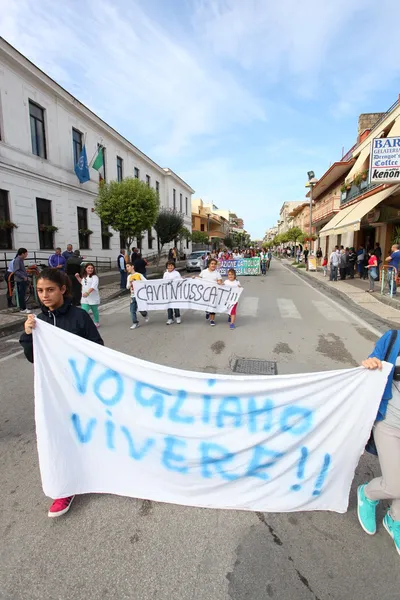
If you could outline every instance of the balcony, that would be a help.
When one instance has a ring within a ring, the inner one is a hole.
[[[341,200],[340,202],[341,206],[353,200],[359,196],[362,195],[371,190],[382,185],[381,183],[376,183],[368,184],[368,176],[367,174],[367,179],[362,181],[357,185],[353,183],[351,186],[351,188],[341,193]]]

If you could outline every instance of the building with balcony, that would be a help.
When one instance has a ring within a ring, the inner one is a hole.
[[[217,248],[223,246],[223,239],[229,235],[230,231],[230,224],[228,219],[221,215],[219,210],[213,203],[206,203],[201,199],[192,199],[192,231],[202,232],[208,235],[212,247]]]
[[[395,103],[384,113],[375,113],[371,115],[361,115],[360,119],[370,116],[369,126],[365,130],[359,122],[359,131],[357,143],[351,152],[351,158],[345,157],[352,165],[345,176],[345,180],[340,189],[340,198],[339,209],[333,217],[319,232],[321,243],[324,238],[330,238],[323,244],[330,249],[337,244],[347,246],[373,248],[378,241],[383,252],[388,253],[395,236],[395,228],[400,226],[400,185],[395,183],[369,183],[369,170],[371,143],[373,139],[400,136],[400,95]]]
[[[266,232],[264,238],[264,242],[271,242],[278,234],[278,226],[276,226],[269,228]]]
[[[293,217],[291,215],[292,211],[297,207],[298,207],[304,203],[301,201],[287,201],[283,203],[283,204],[280,210],[280,215],[278,221],[278,234],[286,233],[292,226]]]
[[[130,176],[139,178],[156,190],[160,200],[160,206],[181,212],[184,216],[184,226],[191,230],[191,209],[193,189],[170,169],[164,169],[137,148],[22,55],[0,37],[0,247],[3,261],[14,256],[16,247],[25,247],[31,252],[38,251],[45,255],[52,253],[55,246],[65,249],[68,243],[84,251],[86,256],[115,259],[123,242],[118,233],[105,228],[94,211],[94,202],[98,194],[99,173],[90,168],[90,180],[80,184],[74,170],[84,144],[89,162],[97,153],[100,144],[103,149],[104,167],[103,175],[106,181],[117,180]],[[154,230],[143,232],[142,251],[146,255],[157,251]]]

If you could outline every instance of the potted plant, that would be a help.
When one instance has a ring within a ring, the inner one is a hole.
[[[57,227],[53,225],[47,225],[41,224],[40,226],[39,224],[39,229],[41,232],[54,233],[58,231],[58,227]]]
[[[343,183],[340,189],[340,190],[342,194],[346,193],[347,189],[347,187],[345,183]]]
[[[86,236],[89,235],[93,234],[93,231],[89,229],[79,229],[79,234]]]
[[[354,178],[352,183],[358,187],[359,187],[362,181],[362,175],[361,173],[357,173]]]
[[[3,230],[10,230],[18,227],[16,224],[9,220],[0,220],[0,229]]]
[[[363,181],[366,181],[368,177],[368,172],[369,171],[365,170],[361,173],[361,177]]]
[[[352,183],[350,182],[346,182],[346,190],[349,191],[351,189],[352,185]]]
[[[102,231],[102,234],[100,234],[104,237],[108,237],[109,238],[113,237],[113,233],[108,231]],[[88,231],[90,231],[89,229]]]

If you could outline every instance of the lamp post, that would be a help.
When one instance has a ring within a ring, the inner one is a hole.
[[[312,224],[312,216],[313,194],[313,188],[319,180],[315,177],[315,175],[314,171],[310,171],[307,173],[308,177],[308,182],[305,186],[310,188],[310,223],[309,228],[310,246],[310,250],[311,252]]]
[[[208,242],[208,249],[210,249],[210,213],[207,213],[207,224]]]

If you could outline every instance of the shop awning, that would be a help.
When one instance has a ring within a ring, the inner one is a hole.
[[[352,231],[359,231],[361,220],[366,214],[372,210],[380,203],[400,189],[399,185],[395,186],[391,186],[388,188],[371,196],[352,206],[353,210],[349,212],[343,220],[335,228],[335,234],[340,234]]]
[[[353,206],[347,207],[341,210],[321,229],[319,233],[319,237],[323,237],[335,234],[335,227],[339,225],[350,212],[354,209],[354,204]]]
[[[388,137],[395,137],[400,136],[400,117],[398,117],[395,122],[388,134]]]
[[[352,168],[346,177],[346,181],[352,181],[355,175],[360,172],[364,169],[369,167],[365,165],[366,160],[369,159],[370,153],[370,143],[368,143],[361,151],[357,157],[355,162]]]

